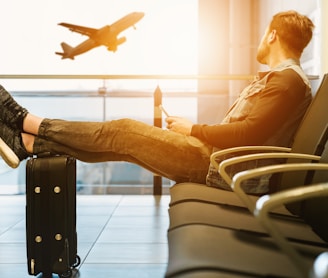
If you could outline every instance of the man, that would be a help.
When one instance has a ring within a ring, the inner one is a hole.
[[[253,82],[242,91],[239,97],[227,113],[221,124],[211,125],[192,124],[189,120],[178,117],[166,117],[167,131],[134,120],[126,119],[104,122],[76,122],[48,119],[43,119],[30,113],[16,103],[4,88],[0,87],[0,136],[3,140],[0,146],[0,154],[11,167],[17,167],[20,161],[32,154],[38,154],[46,152],[70,155],[85,162],[124,161],[135,163],[153,172],[178,182],[192,181],[225,188],[217,174],[209,165],[209,158],[213,150],[245,145],[266,145],[289,146],[299,123],[302,118],[311,99],[309,82],[301,69],[299,61],[303,50],[311,40],[314,26],[310,19],[294,11],[281,12],[274,16],[263,37],[258,49],[257,61],[270,67],[270,71],[260,73]],[[265,191],[255,188],[250,192],[261,193]]]

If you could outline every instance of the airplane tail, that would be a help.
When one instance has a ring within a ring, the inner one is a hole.
[[[73,48],[74,47],[72,47],[66,43],[62,41],[61,46],[63,50],[63,52],[55,52],[55,54],[62,56],[62,59],[64,59],[68,58],[74,60],[74,56],[72,55],[71,55]]]

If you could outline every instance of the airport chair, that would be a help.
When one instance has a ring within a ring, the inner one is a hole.
[[[212,154],[211,159],[212,164],[219,170],[219,165],[223,163],[218,163],[217,160],[221,160],[226,156],[230,157],[232,156],[252,153],[257,152],[273,152],[296,153],[315,155],[320,155],[320,141],[324,134],[327,128],[328,110],[325,105],[328,103],[328,74],[325,74],[317,91],[297,131],[291,148],[286,148],[266,146],[249,146],[239,147],[223,150]],[[226,204],[245,207],[245,204],[232,192],[211,187],[202,184],[192,183],[181,183],[173,185],[170,189],[170,193],[171,197],[170,206],[186,201],[197,201],[201,202]],[[292,185],[294,182],[300,184],[304,178],[304,174],[296,177],[285,175],[283,184]],[[222,169],[223,176],[229,185],[231,182],[231,175],[227,172],[225,176]],[[253,202],[257,200],[259,196],[250,196]],[[293,158],[288,158],[287,163],[295,162]]]
[[[169,255],[166,277],[208,277],[203,275],[204,272],[211,272],[214,277],[247,277],[302,277],[302,274],[278,247],[272,238],[243,230],[221,228],[203,224],[195,224],[178,227],[168,233]],[[304,262],[308,265],[313,264],[315,258],[322,253],[327,251],[327,246],[315,245],[310,245],[297,240],[289,243],[292,247],[305,254]]]
[[[266,233],[262,226],[256,221],[252,215],[256,203],[252,197],[244,192],[242,186],[243,181],[238,180],[232,183],[234,194],[243,201],[247,208],[233,205],[214,203],[210,203],[194,201],[187,201],[176,204],[169,208],[169,216],[170,222],[169,231],[183,225],[196,224],[206,224],[221,227],[238,229],[242,229],[259,233]],[[299,218],[294,211],[290,212],[285,206],[281,205],[272,210],[271,214],[274,218],[274,222],[284,231],[284,235],[289,238],[294,238],[316,242],[322,242],[322,239],[312,232],[310,227]],[[294,157],[298,154],[280,154],[273,153],[271,154],[256,154],[234,158],[242,161],[248,158],[257,157],[263,155],[273,157],[276,155],[281,155],[289,157]],[[321,162],[319,168],[324,163],[328,163],[328,145],[323,150],[319,161],[317,156],[313,156],[314,161]],[[297,171],[287,170],[295,164],[291,163],[279,166],[286,169],[286,171],[276,171],[281,173],[284,172],[298,176],[301,172]],[[303,168],[303,172],[308,172],[307,182],[312,183],[312,173]],[[315,181],[328,181],[328,175],[318,179],[319,174],[317,172]],[[311,163],[312,167],[317,167],[318,163]],[[299,233],[295,234],[295,227],[296,225]],[[328,140],[328,136],[325,135],[326,145]],[[257,169],[265,169],[265,166]],[[237,173],[234,180],[238,175]],[[255,168],[255,173],[257,173]]]
[[[287,165],[276,165],[263,167],[240,172],[233,177],[232,186],[242,188],[242,181],[265,174],[294,171],[309,172],[309,170],[317,171],[312,180],[315,184],[291,189],[263,196],[257,202],[252,213],[259,222],[263,226],[267,233],[259,233],[249,229],[249,222],[244,220],[240,223],[238,227],[198,223],[178,226],[168,231],[169,259],[166,277],[203,277],[203,272],[210,272],[213,277],[271,277],[309,277],[314,261],[320,254],[328,250],[328,229],[325,218],[328,212],[328,163],[292,163]],[[300,202],[301,211],[300,216],[308,226],[307,230],[302,227],[292,219],[286,239],[285,226],[273,219],[271,212],[272,208],[296,201]],[[315,234],[320,237],[321,241],[310,241],[305,234]],[[238,222],[246,216],[237,212],[234,216],[234,221]],[[200,209],[205,215],[210,212],[199,207],[192,210],[191,214]],[[326,150],[321,162],[328,161],[328,151]],[[209,206],[205,203],[199,203],[200,206]],[[320,198],[312,199],[318,195]]]
[[[283,231],[272,219],[271,210],[278,206],[297,203],[297,213],[313,230],[318,236],[328,243],[328,227],[326,219],[328,212],[328,142],[320,160],[327,163],[305,163],[282,165],[276,165],[254,169],[238,173],[233,178],[232,185],[237,195],[247,203],[249,209],[258,220],[260,224],[264,227],[284,253],[288,255],[291,260],[301,273],[307,273],[310,268],[304,260],[302,255],[294,248],[286,238]],[[250,202],[246,201],[248,195],[243,192],[242,185],[243,181],[265,174],[271,174],[279,172],[286,172],[289,171],[298,171],[307,172],[310,177],[306,180],[315,184],[310,186],[306,184],[303,187],[284,190],[271,195],[266,195],[262,197],[256,202],[255,206]],[[308,171],[324,170],[315,173],[313,178],[311,177],[313,172]],[[296,228],[295,232],[299,233]]]

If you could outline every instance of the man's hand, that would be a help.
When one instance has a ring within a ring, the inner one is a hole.
[[[171,116],[172,117],[167,117],[165,120],[167,124],[167,128],[168,130],[183,134],[184,135],[190,135],[193,124],[192,122],[187,119],[181,117],[177,117]]]

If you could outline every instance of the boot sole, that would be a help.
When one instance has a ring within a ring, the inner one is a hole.
[[[19,166],[20,162],[19,158],[17,156],[9,146],[0,138],[0,155],[5,162],[12,168],[16,168]]]

